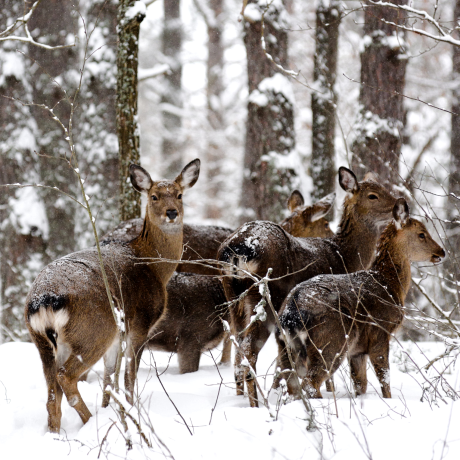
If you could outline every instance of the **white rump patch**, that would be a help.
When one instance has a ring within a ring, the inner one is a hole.
[[[240,258],[238,262],[238,266],[240,269],[245,270],[251,273],[257,273],[258,265],[257,261],[252,260],[248,262],[245,261]],[[244,276],[244,272],[238,272],[239,277],[240,276]]]
[[[40,334],[45,335],[46,329],[51,328],[55,330],[59,336],[60,332],[67,323],[69,319],[69,315],[67,310],[63,309],[56,311],[56,312],[48,308],[41,307],[39,310],[30,317],[30,324],[33,329]]]

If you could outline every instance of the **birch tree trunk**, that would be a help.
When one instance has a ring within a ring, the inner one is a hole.
[[[141,216],[140,196],[127,180],[129,176],[129,167],[131,163],[140,164],[139,141],[139,127],[137,113],[137,100],[138,90],[137,86],[138,60],[138,44],[140,25],[145,16],[145,9],[135,9],[141,3],[134,0],[119,0],[118,9],[118,37],[117,60],[117,101],[116,105],[117,113],[117,129],[119,149],[119,167],[120,189],[119,212],[121,221],[137,218]]]
[[[180,16],[180,0],[163,0],[164,8],[164,24],[162,42],[162,49],[166,62],[170,68],[170,72],[164,77],[164,86],[161,99],[163,121],[162,144],[162,153],[165,166],[164,174],[169,178],[182,168],[182,149],[183,141],[181,135],[181,131],[182,121],[179,113],[183,107],[181,82],[182,76],[182,65],[180,56],[182,45],[182,26]]]
[[[295,145],[295,138],[293,114],[293,95],[290,81],[275,66],[266,56],[261,46],[261,19],[264,12],[266,50],[277,64],[287,68],[288,62],[288,39],[286,29],[284,5],[280,2],[271,5],[266,12],[267,5],[265,1],[249,0],[246,8],[244,41],[246,49],[249,93],[247,126],[244,161],[244,172],[241,203],[241,222],[258,219],[278,221],[283,217],[283,212],[288,195],[297,185],[297,176],[291,160]]]
[[[393,26],[383,22],[382,18],[391,22],[400,23],[405,20],[405,14],[401,11],[387,8],[375,7],[365,1],[365,19],[363,43],[363,50],[361,54],[361,83],[359,101],[361,106],[359,119],[357,125],[357,138],[353,145],[352,169],[362,175],[369,170],[378,174],[383,184],[392,185],[399,183],[399,162],[404,126],[404,110],[402,94],[404,89],[406,66],[404,33]],[[405,4],[406,0],[395,0],[394,4]]]
[[[317,91],[312,91],[311,101],[312,105],[312,144],[311,173],[314,185],[312,195],[315,200],[319,199],[335,190],[336,171],[335,160],[335,133],[337,96],[334,89],[336,77],[339,29],[342,11],[341,2],[334,0],[327,2],[320,0],[316,13],[316,49],[314,59],[314,86]]]

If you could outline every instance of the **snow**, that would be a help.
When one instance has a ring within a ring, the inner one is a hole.
[[[269,92],[282,94],[290,104],[295,105],[295,100],[291,82],[287,77],[280,73],[276,73],[272,77],[263,79],[258,86],[258,90],[262,93],[267,93]]]
[[[15,459],[34,458],[51,460],[74,459],[94,459],[98,458],[161,459],[168,448],[175,460],[253,459],[315,459],[324,458],[365,460],[370,455],[376,460],[413,458],[419,460],[436,458],[457,459],[460,455],[458,432],[460,424],[460,404],[445,397],[434,402],[421,401],[424,378],[405,357],[406,352],[420,365],[443,350],[439,343],[403,344],[403,350],[395,341],[392,348],[391,381],[393,399],[382,400],[374,372],[368,368],[369,388],[365,396],[351,399],[346,391],[349,383],[348,369],[339,369],[334,377],[337,390],[337,412],[332,394],[324,391],[324,400],[310,400],[315,412],[317,431],[307,431],[306,413],[301,401],[291,401],[277,408],[278,395],[272,392],[268,399],[278,420],[273,420],[265,407],[248,408],[248,398],[235,395],[233,369],[229,367],[216,368],[213,359],[218,360],[218,350],[203,355],[199,372],[179,375],[176,357],[162,352],[145,353],[140,367],[138,387],[141,403],[140,408],[129,412],[136,418],[142,414],[141,427],[152,443],[152,449],[143,445],[134,425],[129,423],[130,435],[134,448],[127,452],[116,404],[112,401],[108,409],[101,408],[102,363],[98,363],[86,382],[79,382],[79,389],[93,416],[85,426],[64,398],[61,435],[47,434],[46,387],[37,350],[32,343],[8,343],[0,346],[0,443],[2,458]],[[276,344],[272,336],[259,356],[258,370],[260,383],[265,393],[271,384]],[[458,370],[446,377],[458,389]],[[167,396],[152,366],[155,362]],[[117,395],[124,407],[129,407],[123,396]]]
[[[134,18],[139,15],[144,16],[145,16],[147,11],[145,3],[141,1],[135,1],[133,6],[132,6],[126,10],[125,14],[125,18],[126,20],[130,20]]]
[[[38,195],[36,187],[26,187],[17,189],[14,197],[9,200],[10,205],[12,209],[12,218],[14,225],[18,228],[20,233],[26,235],[31,233],[35,235],[40,234],[46,240],[48,237],[49,229],[45,206],[43,202]]]

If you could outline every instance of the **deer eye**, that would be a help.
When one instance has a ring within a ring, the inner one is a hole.
[[[421,233],[418,235],[421,240],[425,240],[425,238],[426,238],[424,233]]]
[[[374,194],[369,194],[368,197],[368,199],[373,200],[378,200],[378,196]]]
[[[177,197],[177,199],[181,200],[182,198],[182,194],[179,194]]]
[[[326,229],[329,228],[329,223],[325,223],[325,227]]]
[[[152,195],[151,197],[153,201],[158,201],[158,197],[156,195]]]

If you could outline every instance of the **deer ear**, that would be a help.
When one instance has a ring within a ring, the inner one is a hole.
[[[359,190],[359,185],[356,177],[354,173],[349,169],[344,167],[339,167],[339,181],[340,185],[346,192],[355,193]]]
[[[325,216],[331,209],[334,203],[336,195],[334,192],[324,197],[313,205],[312,208],[311,219],[311,223]]]
[[[408,204],[404,198],[398,198],[394,206],[393,211],[393,217],[395,221],[397,229],[399,229],[406,224],[410,214]]]
[[[129,170],[131,182],[135,190],[142,193],[142,192],[147,193],[153,185],[153,182],[149,174],[145,169],[140,166],[132,163],[129,167]]]
[[[364,181],[368,181],[379,182],[377,174],[376,174],[373,172],[367,172],[364,177],[363,180]]]
[[[291,213],[297,208],[304,205],[304,200],[303,196],[300,191],[296,190],[294,190],[291,194],[287,202],[288,208]]]
[[[198,179],[200,170],[200,163],[201,163],[199,159],[195,159],[184,167],[181,173],[176,177],[175,182],[181,186],[183,190],[190,188],[195,184]]]

